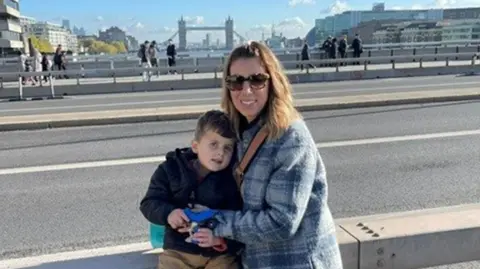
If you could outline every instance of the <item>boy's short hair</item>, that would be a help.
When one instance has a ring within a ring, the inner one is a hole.
[[[218,110],[211,110],[206,112],[198,119],[195,131],[194,140],[199,141],[204,136],[206,132],[211,131],[215,132],[223,137],[231,139],[235,139],[236,135],[233,127],[229,118],[225,112]]]

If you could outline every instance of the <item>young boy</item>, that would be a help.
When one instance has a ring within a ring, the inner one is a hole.
[[[235,134],[227,115],[221,111],[213,110],[207,112],[199,118],[191,148],[174,150],[166,155],[166,161],[159,165],[152,177],[146,195],[141,202],[140,209],[146,219],[152,223],[165,226],[164,249],[159,258],[159,269],[182,268],[213,268],[217,269],[228,268],[239,268],[238,254],[243,245],[237,242],[226,239],[215,238],[216,245],[212,248],[203,248],[193,243],[185,242],[189,234],[186,230],[189,225],[183,209],[194,206],[203,206],[213,209],[242,210],[242,199],[233,175],[231,161],[235,146]]]

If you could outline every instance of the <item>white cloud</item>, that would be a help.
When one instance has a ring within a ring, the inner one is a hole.
[[[291,18],[287,18],[273,25],[273,28],[278,36],[281,32],[285,36],[289,38],[299,37],[303,37],[313,26],[306,23],[299,17],[293,17]],[[255,25],[249,29],[248,34],[249,38],[260,38],[261,34],[264,33],[268,37],[271,33],[272,28],[272,24],[258,24],[260,25]],[[250,37],[251,33],[252,37]]]
[[[103,21],[104,21],[104,18],[102,16],[98,16],[97,15],[96,20],[100,22]]]
[[[458,3],[457,2],[456,0],[436,0],[435,3],[436,6],[438,7],[445,8],[454,6]]]
[[[163,27],[151,30],[149,33],[154,34],[172,34],[176,32],[177,30],[176,28],[172,28],[168,27],[164,26],[166,27]]]
[[[272,26],[271,24],[263,24],[259,25],[254,25],[254,26],[250,28],[250,31],[258,32],[269,31],[271,30]]]
[[[395,6],[390,9],[399,10],[406,10],[410,9],[415,10],[423,9],[440,8],[459,8],[472,7],[476,7],[480,5],[480,0],[433,0],[433,2],[428,3],[424,5],[420,4],[415,4],[409,7],[401,6]]]
[[[335,0],[328,8],[324,9],[321,13],[323,14],[327,14],[332,15],[339,14],[343,12],[351,9],[347,2],[345,1],[339,0]]]
[[[410,9],[414,10],[418,10],[425,9],[425,7],[420,4],[414,4]]]
[[[317,2],[314,0],[289,0],[288,5],[292,7],[294,7],[298,5],[305,4],[314,4]]]
[[[299,17],[295,17],[291,18],[287,18],[283,20],[279,23],[276,26],[283,29],[302,29],[306,27],[308,25]]]
[[[188,16],[183,18],[186,22],[188,24],[196,25],[201,24],[205,23],[204,22],[204,17],[202,16],[198,16],[190,17]]]
[[[138,22],[133,26],[137,29],[144,29],[145,27],[145,25],[140,22]]]

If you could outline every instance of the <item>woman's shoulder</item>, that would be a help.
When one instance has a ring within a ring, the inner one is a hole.
[[[296,154],[301,152],[310,151],[316,149],[315,143],[308,127],[303,119],[298,119],[291,122],[289,126],[285,129],[281,136],[276,139],[271,140],[266,146],[274,151],[270,152],[273,154],[287,155]]]
[[[310,143],[312,139],[312,137],[309,129],[306,123],[303,119],[299,118],[291,122],[290,124],[276,142],[280,144],[289,143],[299,143],[301,144],[306,143]]]

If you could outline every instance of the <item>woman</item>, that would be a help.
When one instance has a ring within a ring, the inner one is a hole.
[[[325,168],[314,141],[305,123],[294,107],[290,84],[278,60],[269,48],[259,42],[252,42],[247,45],[236,48],[231,54],[224,71],[224,80],[222,106],[229,114],[239,138],[237,147],[240,160],[257,132],[264,126],[268,132],[268,137],[258,150],[244,174],[241,189],[244,200],[243,211],[222,211],[218,218],[218,223],[213,230],[201,229],[194,236],[201,247],[208,247],[215,244],[222,237],[236,240],[245,244],[242,260],[244,267],[251,269],[269,268],[342,269],[342,263],[336,238],[335,225],[327,203],[327,189]]]

